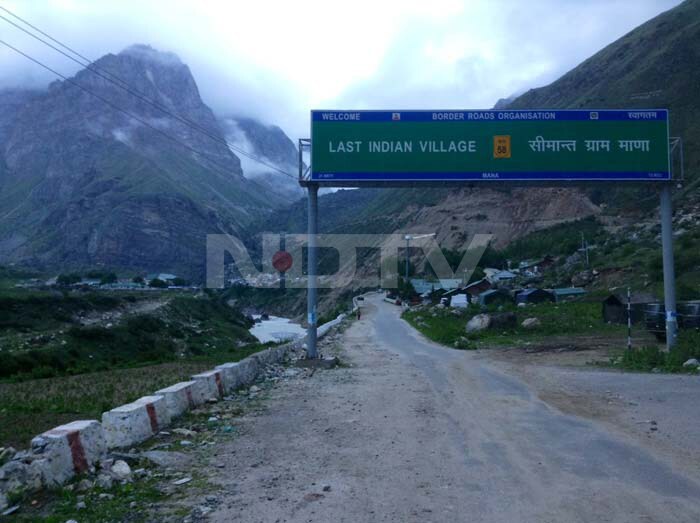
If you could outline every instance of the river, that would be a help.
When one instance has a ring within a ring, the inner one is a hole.
[[[293,323],[291,320],[282,317],[270,316],[268,320],[264,320],[254,325],[249,331],[262,343],[287,341],[300,338],[306,334],[306,329],[297,323]],[[254,319],[260,318],[260,315],[254,315]]]

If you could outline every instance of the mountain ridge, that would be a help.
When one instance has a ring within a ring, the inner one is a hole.
[[[685,146],[687,174],[693,177],[700,168],[700,105],[698,98],[700,86],[700,0],[687,0],[679,5],[651,19],[602,49],[547,86],[531,89],[506,105],[510,109],[541,109],[614,108],[647,109],[668,108],[669,113],[671,136],[682,136]]]
[[[117,54],[107,54],[92,64],[102,75],[84,68],[69,81],[53,81],[45,91],[24,92],[17,90],[0,92],[0,107],[9,108],[0,115],[0,263],[18,263],[39,268],[74,268],[100,266],[138,271],[166,270],[200,278],[204,271],[206,233],[245,234],[246,226],[290,201],[282,194],[269,193],[259,182],[245,178],[239,157],[227,146],[220,120],[202,100],[190,69],[171,53],[162,53],[147,46],[135,45]],[[103,77],[125,79],[127,85],[152,103],[136,97]],[[203,129],[214,139],[182,122],[182,118]],[[110,101],[110,106],[90,93]]]

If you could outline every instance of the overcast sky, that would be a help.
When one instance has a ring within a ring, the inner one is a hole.
[[[191,67],[205,101],[220,113],[241,113],[280,125],[294,139],[308,135],[308,111],[313,108],[366,109],[489,108],[502,97],[547,84],[589,56],[648,19],[680,3],[676,0],[349,0],[292,1],[252,0],[207,1],[157,0],[0,0],[0,4],[92,59],[139,42],[176,53]],[[25,85],[45,86],[53,77],[0,44],[0,87]],[[0,19],[0,37],[66,74],[74,74],[78,66],[19,32]]]

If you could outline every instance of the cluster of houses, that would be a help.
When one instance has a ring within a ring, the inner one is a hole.
[[[524,276],[528,279],[532,274],[523,274],[510,270],[485,269],[483,279],[467,284],[457,279],[444,279],[432,281],[412,278],[411,282],[423,303],[428,304],[438,301],[446,306],[459,308],[474,304],[481,306],[509,304],[533,304],[547,302],[557,303],[581,297],[587,293],[582,287],[569,287],[544,289],[531,284],[527,287],[522,286]],[[633,292],[628,296],[626,292],[614,292],[602,300],[602,319],[607,323],[627,324],[628,318],[632,324],[644,324],[651,333],[661,337],[665,336],[665,305],[650,293]],[[700,330],[700,301],[678,302],[679,328]]]
[[[525,288],[511,288],[497,285],[485,278],[472,283],[451,288],[443,286],[443,283],[437,282],[441,288],[421,293],[421,299],[427,303],[433,300],[433,293],[437,293],[442,303],[448,306],[457,307],[465,307],[470,304],[477,304],[481,306],[510,303],[525,303],[560,302],[580,297],[587,293],[583,288],[575,287],[544,289],[535,287]]]
[[[124,290],[149,290],[155,287],[163,289],[177,289],[190,288],[187,286],[183,285],[184,280],[176,275],[168,273],[154,273],[138,278],[119,278],[115,281],[107,282],[98,278],[81,277],[81,278],[66,284],[60,281],[60,276],[53,277],[47,280],[33,278],[16,284],[16,287],[30,288],[51,287],[69,287],[75,289]],[[153,285],[153,282],[163,282],[158,285]]]
[[[485,278],[468,284],[458,279],[443,279],[432,281],[421,279],[411,279],[411,283],[423,302],[430,304],[437,296],[444,305],[455,307],[465,307],[472,303],[482,306],[511,303],[523,304],[549,302],[560,302],[580,297],[587,292],[581,287],[573,287],[545,289],[534,286],[541,278],[541,271],[554,264],[554,258],[548,257],[538,262],[526,261],[520,263],[518,268],[505,270],[490,268],[484,268]]]

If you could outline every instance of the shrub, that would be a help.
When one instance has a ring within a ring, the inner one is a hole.
[[[61,286],[68,286],[75,283],[79,283],[82,279],[80,275],[75,273],[70,274],[62,274],[57,277],[57,284]]]
[[[620,367],[630,370],[649,371],[654,368],[658,368],[662,366],[664,362],[664,356],[657,346],[647,346],[634,350],[626,350],[623,355],[619,363]]]
[[[694,331],[680,331],[678,343],[669,353],[663,351],[657,346],[649,346],[636,350],[626,350],[617,365],[627,370],[650,371],[655,368],[668,372],[695,372],[694,368],[688,369],[683,367],[683,363],[692,358],[696,358],[700,359],[700,332]]]
[[[117,282],[118,278],[116,274],[112,272],[104,275],[100,278],[100,283],[103,284],[112,284]]]
[[[109,340],[114,338],[114,333],[107,328],[96,326],[98,327],[73,327],[67,332],[70,336],[77,339],[93,341],[100,341]]]

